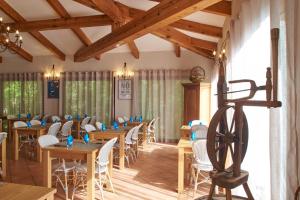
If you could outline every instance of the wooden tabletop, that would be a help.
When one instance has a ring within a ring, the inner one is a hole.
[[[0,183],[0,192],[1,196],[0,199],[3,200],[43,200],[47,199],[52,196],[52,198],[55,192],[56,194],[56,189],[29,185],[25,185],[10,183]]]
[[[57,144],[45,147],[46,148],[41,148],[44,150],[52,150],[64,152],[70,152],[70,151],[78,153],[87,153],[97,151],[102,147],[102,144],[98,143],[91,143],[91,142],[86,144],[81,141],[74,141],[72,147],[68,148],[67,149],[66,142],[61,142]]]
[[[36,130],[47,129],[50,125],[51,124],[47,124],[47,125],[43,127],[40,125],[34,125],[31,127],[25,127],[11,128],[14,130]]]

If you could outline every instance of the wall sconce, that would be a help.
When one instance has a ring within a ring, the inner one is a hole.
[[[116,74],[116,76],[120,79],[130,79],[134,76],[134,72],[132,71],[130,71],[128,70],[126,62],[125,62],[123,67],[121,71],[117,71]]]
[[[46,77],[48,81],[58,82],[60,77],[60,73],[55,71],[55,66],[53,63],[52,70],[51,68],[50,72],[46,73],[45,76]]]

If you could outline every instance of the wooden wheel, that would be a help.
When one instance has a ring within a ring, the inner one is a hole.
[[[207,148],[208,156],[214,168],[218,171],[232,171],[232,165],[225,169],[226,160],[230,157],[227,156],[228,150],[233,164],[235,155],[239,152],[235,152],[234,143],[236,143],[240,140],[236,130],[237,129],[236,118],[237,114],[236,113],[235,107],[231,106],[226,106],[219,109],[214,115],[209,125],[207,136]],[[241,162],[242,162],[245,156],[247,148],[248,140],[248,125],[246,117],[243,111],[242,115],[243,117],[242,137],[242,141]]]

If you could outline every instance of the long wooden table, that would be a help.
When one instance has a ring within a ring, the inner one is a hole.
[[[13,130],[14,122],[18,121],[22,121],[25,122],[29,120],[26,118],[19,118],[21,119],[17,118],[10,118],[12,119],[7,119],[7,130],[8,136],[10,139],[13,133]]]
[[[7,167],[6,154],[6,140],[8,139],[4,138],[1,144],[2,147],[1,152],[1,159],[2,157],[1,163],[2,175],[2,179],[5,180],[7,173],[7,169],[6,165]]]
[[[39,138],[42,135],[47,134],[47,126],[45,127],[43,127],[39,125],[35,125],[30,128],[27,127],[13,128],[13,136],[14,154],[14,160],[18,160],[19,158],[19,135],[32,135],[37,137],[35,138]],[[42,152],[40,147],[37,143],[37,161],[40,162],[42,161]]]
[[[52,166],[51,159],[54,158],[66,159],[77,160],[87,160],[87,200],[95,200],[95,167],[96,155],[102,145],[100,144],[96,144],[92,143],[84,144],[76,140],[71,148],[67,148],[65,143],[60,143],[56,145],[52,145],[42,149],[43,153],[43,178],[44,186],[51,188],[52,186]],[[111,152],[109,162],[109,173],[112,178],[112,163],[113,165],[112,150]]]
[[[190,139],[181,138],[179,141],[178,145],[177,143],[178,153],[178,193],[182,193],[184,190],[184,183],[185,165],[185,154],[192,154],[192,141],[188,140]]]
[[[25,185],[10,183],[0,183],[0,199],[3,200],[54,200],[54,194],[56,193],[56,189],[29,185]]]
[[[89,132],[89,137],[91,141],[96,140],[100,140],[111,139],[117,137],[119,142],[119,169],[121,170],[125,168],[125,137],[130,128],[128,126],[127,128],[113,129],[108,129],[104,131],[97,131]]]

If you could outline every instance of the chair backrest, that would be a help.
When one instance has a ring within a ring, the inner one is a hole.
[[[42,119],[43,120],[48,121],[51,116],[52,115],[46,114],[45,114]]]
[[[59,143],[59,142],[58,138],[52,135],[43,135],[38,138],[38,142],[41,148],[43,148],[47,146],[53,145]]]
[[[68,136],[71,132],[73,123],[72,119],[71,121],[68,121],[64,123],[61,130],[61,134],[64,136]]]
[[[102,130],[102,123],[100,122],[96,122],[95,124],[97,129],[100,130]]]
[[[7,119],[14,119],[18,117],[15,115],[7,115]]]
[[[59,122],[52,124],[49,129],[47,134],[50,135],[52,135],[56,137],[58,132],[59,132],[60,126],[61,128],[61,123]]]
[[[96,116],[92,116],[90,121],[89,124],[94,125],[95,125],[97,117],[96,119]]]
[[[81,128],[84,129],[86,124],[88,124],[89,120],[90,122],[91,117],[87,117],[83,119],[81,123]]]
[[[26,122],[21,121],[17,121],[15,122],[14,123],[14,128],[27,127],[27,126]]]
[[[136,128],[137,127],[134,127],[130,129],[127,134],[125,138],[125,144],[132,144],[133,143],[132,140],[132,136]]]
[[[197,164],[200,164],[207,167],[208,169],[206,170],[210,170],[212,169],[212,165],[209,159],[206,146],[206,139],[199,139],[201,140],[196,140],[192,145],[193,155],[194,153],[194,158]],[[205,170],[204,168],[203,170]]]
[[[191,127],[195,125],[205,125],[206,123],[202,120],[193,120],[191,123]]]
[[[127,122],[129,121],[129,118],[127,116],[123,116],[124,121]]]
[[[125,121],[122,117],[118,117],[118,122],[121,124],[125,122]]]
[[[31,119],[36,120],[40,120],[41,119],[41,115],[36,115]]]
[[[30,121],[31,126],[32,125],[41,125],[41,121],[33,119]]]
[[[97,160],[98,164],[103,167],[104,166],[106,166],[109,162],[109,155],[113,147],[117,140],[117,137],[116,137],[114,138],[113,138],[104,144],[101,148],[98,155]]]
[[[148,125],[148,128],[152,127],[154,122],[156,119],[157,118],[153,118]]]
[[[5,132],[0,132],[0,144],[2,144],[2,141],[7,137],[7,133]]]
[[[138,126],[136,126],[132,135],[132,139],[134,140],[138,140],[138,134],[140,129],[143,125],[143,123],[139,124]]]
[[[194,125],[190,128],[192,129],[190,130],[196,134],[196,138],[199,139],[206,139],[207,137],[207,132],[208,130],[207,126],[203,125]]]
[[[62,121],[60,120],[62,119],[58,116],[54,115],[51,117],[53,123],[58,122]]]
[[[89,132],[96,131],[95,125],[94,127],[92,124],[86,124],[84,129],[85,129],[86,132]]]
[[[27,118],[27,114],[23,113],[21,113],[20,116],[22,118]]]
[[[65,116],[64,114],[64,119],[69,120],[67,119],[72,119],[72,115],[68,114],[66,114]]]

